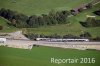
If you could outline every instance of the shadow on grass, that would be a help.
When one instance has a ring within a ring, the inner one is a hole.
[[[100,16],[100,10],[96,11],[93,12],[93,13],[99,16]]]
[[[79,23],[84,27],[87,27],[87,23],[85,22],[80,21]]]

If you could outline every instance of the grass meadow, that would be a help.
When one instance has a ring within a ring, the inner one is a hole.
[[[70,49],[56,48],[48,47],[40,46],[38,47],[33,47],[32,50],[14,49],[16,48],[14,48],[0,47],[0,66],[99,66],[100,64],[99,59],[100,61],[100,52],[95,50],[76,50]],[[51,58],[56,58],[60,59],[59,58],[63,59],[74,58],[79,58],[77,59],[82,58],[95,58],[95,61],[97,62],[93,63],[81,63],[83,64],[79,63],[73,63],[75,64],[66,63],[59,64],[53,63],[51,63]]]
[[[5,8],[10,9],[15,11],[19,11],[17,12],[22,13],[28,15],[32,15],[36,14],[39,15],[45,13],[47,13],[53,9],[56,10],[69,10],[80,5],[84,3],[90,2],[92,0],[0,0],[0,8]]]
[[[81,50],[67,49],[58,48],[46,47],[41,46],[39,47],[33,47],[32,50],[27,50],[12,48],[4,47],[0,47],[0,66],[99,66],[100,64],[100,51],[92,50],[84,50],[86,51]],[[4,8],[13,10],[14,11],[18,11],[16,12],[22,13],[28,16],[36,14],[37,15],[46,14],[53,9],[53,10],[57,11],[64,10],[69,10],[76,7],[80,5],[92,1],[90,0],[0,0],[0,8]],[[70,23],[66,24],[51,26],[46,26],[37,28],[33,28],[29,29],[29,32],[34,33],[41,34],[45,34],[47,35],[56,33],[62,35],[69,34],[78,35],[82,33],[83,32],[89,32],[92,36],[93,37],[100,36],[100,27],[86,28],[80,25],[79,21],[85,21],[87,15],[93,15],[95,14],[91,13],[99,8],[100,8],[100,4],[99,4],[95,6],[91,9],[87,9],[89,10],[84,11],[76,16],[69,17],[69,19]],[[54,64],[50,63],[50,60],[52,57],[57,58],[96,58],[96,63],[92,64],[91,63],[85,64],[86,63],[80,64],[81,63],[71,64]],[[4,27],[3,30],[0,30],[0,34],[2,32],[6,33],[8,32],[12,32],[18,30],[22,30],[17,28],[16,28],[12,26],[8,26],[7,24],[8,20],[4,19],[5,18],[0,17],[0,25]],[[100,17],[96,15],[95,15],[97,19],[100,19]]]

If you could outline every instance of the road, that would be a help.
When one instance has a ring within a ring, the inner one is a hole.
[[[100,42],[49,42],[41,41],[37,41],[37,45],[47,46],[54,47],[66,48],[77,49],[81,50],[92,49],[100,50]],[[36,42],[35,41],[35,43],[36,43]]]

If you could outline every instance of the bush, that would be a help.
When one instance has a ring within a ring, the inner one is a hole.
[[[0,30],[4,29],[3,28],[3,26],[0,26]]]
[[[100,41],[100,37],[97,37],[92,40],[96,41]]]
[[[98,20],[92,17],[88,17],[85,22],[80,22],[81,25],[85,27],[100,27],[100,20]]]
[[[86,32],[85,32],[79,36],[82,38],[91,38],[92,37],[90,33]]]

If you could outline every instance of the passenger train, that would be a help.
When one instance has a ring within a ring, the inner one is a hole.
[[[89,42],[89,39],[62,39],[50,38],[36,38],[36,41],[44,41],[57,42]]]

